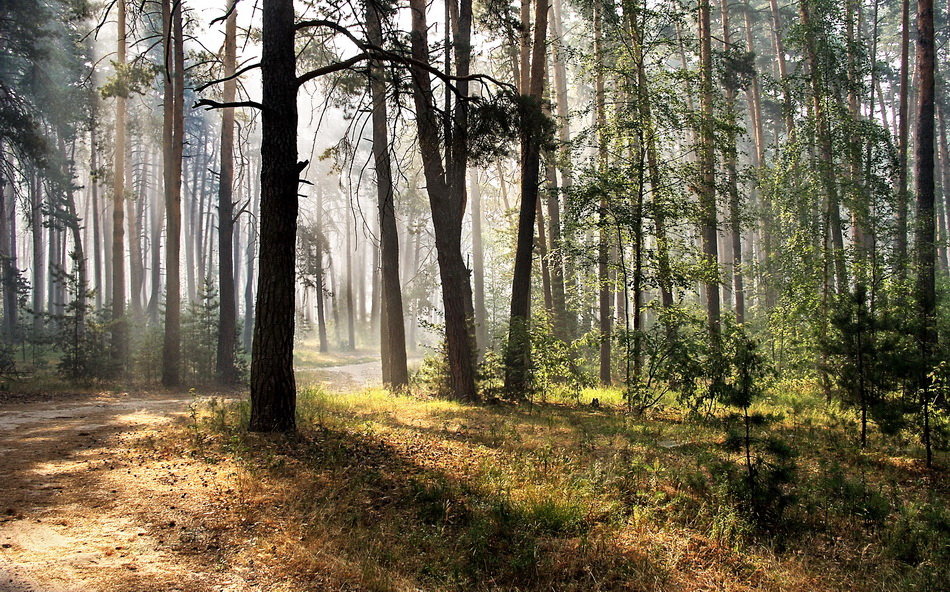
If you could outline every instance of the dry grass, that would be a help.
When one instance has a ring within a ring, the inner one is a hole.
[[[852,417],[808,395],[807,389],[795,384],[796,397],[778,390],[760,409],[782,417],[768,429],[795,447],[798,467],[793,504],[778,528],[758,529],[729,490],[720,468],[738,460],[723,450],[723,420],[688,421],[672,408],[633,418],[608,403],[620,401],[617,392],[583,392],[580,404],[479,407],[371,390],[344,394],[307,389],[299,397],[300,434],[292,438],[251,436],[242,430],[246,403],[207,406],[181,434],[209,462],[236,461],[243,469],[233,506],[243,522],[257,521],[255,552],[261,560],[306,580],[317,575],[342,589],[389,590],[936,590],[947,581],[947,485],[944,473],[924,471],[912,450],[892,441],[876,440],[868,454],[854,447]],[[604,405],[596,409],[584,404],[595,395]]]

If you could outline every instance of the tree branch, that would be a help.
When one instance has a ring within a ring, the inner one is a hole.
[[[228,108],[248,107],[263,110],[264,106],[260,103],[253,101],[246,101],[228,102],[224,103],[208,99],[201,99],[194,104],[192,108],[206,107],[206,110]]]
[[[229,76],[213,80],[199,86],[194,89],[195,92],[200,92],[209,87],[210,86],[234,79],[249,71],[260,67],[261,63],[254,63],[242,68],[233,74]]]
[[[360,61],[370,58],[370,53],[363,52],[346,60],[315,69],[308,72],[297,77],[297,85],[300,86],[309,81],[315,78],[350,68]]]

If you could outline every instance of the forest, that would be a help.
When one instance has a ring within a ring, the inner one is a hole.
[[[950,1],[874,0],[0,0],[0,592],[145,591],[942,591],[950,581],[950,89]]]

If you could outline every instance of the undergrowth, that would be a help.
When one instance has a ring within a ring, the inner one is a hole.
[[[547,404],[475,406],[373,390],[340,394],[309,387],[299,394],[297,435],[287,439],[246,433],[247,402],[205,404],[196,410],[188,428],[196,452],[235,459],[248,471],[243,498],[256,500],[247,513],[272,512],[282,528],[270,534],[281,560],[304,576],[318,573],[371,590],[687,590],[712,585],[718,590],[939,590],[950,576],[950,527],[946,482],[895,451],[898,443],[882,443],[881,452],[860,452],[851,437],[849,412],[828,405],[802,385],[781,385],[751,409],[771,419],[760,427],[762,438],[794,449],[795,472],[753,495],[782,496],[783,509],[764,525],[745,497],[751,494],[742,479],[743,457],[729,449],[725,415],[686,420],[676,409],[660,407],[641,416],[625,414],[620,391],[588,390],[569,400],[550,397]],[[800,389],[795,397],[785,395],[786,388]]]

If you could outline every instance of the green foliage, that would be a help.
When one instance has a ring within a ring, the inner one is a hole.
[[[100,87],[100,93],[103,99],[114,97],[128,98],[135,94],[145,94],[150,88],[159,69],[154,64],[133,62],[122,64],[113,61],[112,65],[115,71],[113,75]]]
[[[66,283],[67,291],[72,297],[65,307],[62,315],[49,315],[49,319],[56,327],[56,338],[54,342],[62,353],[58,365],[58,371],[63,377],[73,381],[88,381],[112,378],[118,373],[119,368],[111,355],[111,318],[109,309],[96,311],[90,303],[92,294],[79,284],[78,278],[73,274],[60,273],[61,280]]]

